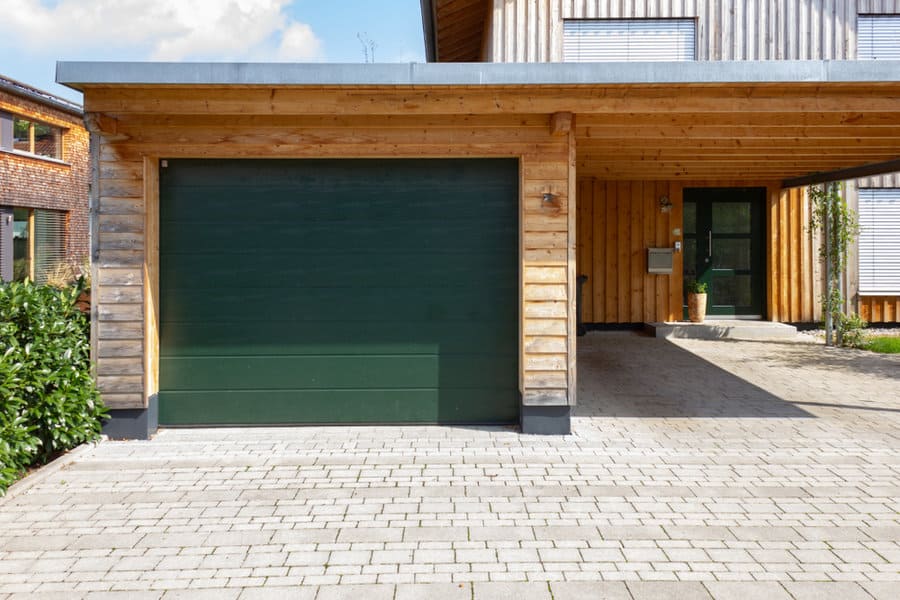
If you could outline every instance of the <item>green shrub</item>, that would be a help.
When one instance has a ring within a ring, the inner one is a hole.
[[[0,285],[0,348],[6,348],[0,360],[0,483],[0,492],[29,465],[46,461],[57,453],[99,437],[102,418],[106,415],[91,375],[87,318],[74,307],[81,286],[63,289],[41,286],[26,281],[22,283],[13,282]]]
[[[840,314],[837,324],[836,324],[841,333],[841,343],[843,347],[860,348],[865,347],[866,339],[865,330],[868,326],[868,322],[856,313],[852,313],[848,315]]]

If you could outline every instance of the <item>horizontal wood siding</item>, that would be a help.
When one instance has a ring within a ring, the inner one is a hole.
[[[568,257],[574,261],[574,237],[568,234],[568,211],[575,198],[569,182],[574,160],[573,135],[552,135],[549,115],[522,114],[480,117],[434,115],[360,116],[372,99],[370,93],[343,117],[283,116],[269,104],[244,103],[244,110],[253,113],[255,107],[268,114],[249,114],[239,119],[210,113],[204,98],[217,96],[216,92],[175,94],[169,103],[160,100],[158,90],[128,90],[134,102],[110,102],[120,91],[89,90],[84,97],[87,111],[118,105],[119,109],[92,120],[98,124],[97,174],[99,181],[96,281],[98,302],[94,315],[97,338],[96,358],[100,388],[107,405],[114,409],[146,407],[147,396],[157,390],[155,323],[155,257],[145,243],[155,243],[156,231],[145,222],[146,213],[153,217],[158,199],[154,177],[153,165],[158,158],[315,157],[518,157],[520,161],[521,292],[520,383],[525,400],[561,404],[574,400],[574,348],[567,338],[574,329],[574,283]],[[557,207],[541,206],[544,191],[555,193]],[[258,96],[258,90],[245,90],[250,97]]]
[[[682,303],[682,254],[676,253],[673,275],[647,274],[647,247],[671,247],[678,238],[672,234],[673,228],[682,228],[682,184],[671,182],[639,181],[606,181],[583,177],[578,182],[577,234],[577,266],[579,274],[589,276],[581,292],[583,319],[590,323],[631,323],[680,319]],[[672,211],[661,213],[659,198],[667,195],[673,203]]]
[[[562,60],[562,19],[619,18],[697,18],[697,60],[759,60],[854,59],[856,55],[856,14],[900,13],[900,1],[896,0],[493,0],[489,45],[485,55],[495,62],[556,62]]]

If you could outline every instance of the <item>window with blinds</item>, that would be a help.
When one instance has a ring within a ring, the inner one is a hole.
[[[35,282],[39,284],[45,284],[49,275],[66,261],[66,213],[61,211],[34,209],[34,239],[33,252],[34,262],[33,269]]]
[[[565,20],[563,34],[564,62],[618,62],[641,61],[694,61],[696,56],[695,19],[581,19]]]
[[[900,188],[885,189],[861,188],[859,192],[859,206],[858,210],[861,231],[858,239],[859,249],[859,290],[861,294],[872,295],[893,295],[900,294]]]
[[[14,210],[10,207],[0,207],[0,281],[4,282],[13,280],[14,250]]]
[[[900,15],[892,14],[890,15],[858,15],[857,27],[858,59],[863,60],[900,60]]]

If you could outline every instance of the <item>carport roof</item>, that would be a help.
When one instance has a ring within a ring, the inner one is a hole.
[[[608,63],[485,63],[334,64],[318,63],[223,63],[89,62],[57,62],[56,82],[78,90],[100,85],[227,85],[304,86],[559,86],[584,85],[772,83],[831,83],[900,82],[900,61],[744,61]]]
[[[310,129],[339,118],[341,127],[369,127],[379,119],[393,119],[391,126],[413,128],[460,118],[492,126],[547,127],[552,113],[574,113],[577,174],[600,179],[710,181],[807,181],[810,175],[875,165],[867,173],[893,168],[900,154],[900,61],[745,61],[741,62],[492,64],[488,63],[366,64],[196,63],[59,62],[56,81],[85,92],[85,109],[96,128],[107,122],[117,134],[135,133],[164,114],[173,129],[199,126],[223,115],[241,115],[244,123]]]

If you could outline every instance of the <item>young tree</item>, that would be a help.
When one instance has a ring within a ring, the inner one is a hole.
[[[848,206],[844,193],[844,184],[833,182],[820,186],[810,186],[809,195],[812,201],[810,232],[822,231],[823,241],[820,250],[820,260],[824,263],[826,288],[823,298],[823,307],[827,345],[842,345],[842,324],[847,318],[844,308],[844,300],[841,283],[842,276],[847,264],[850,247],[859,232],[858,215]]]

